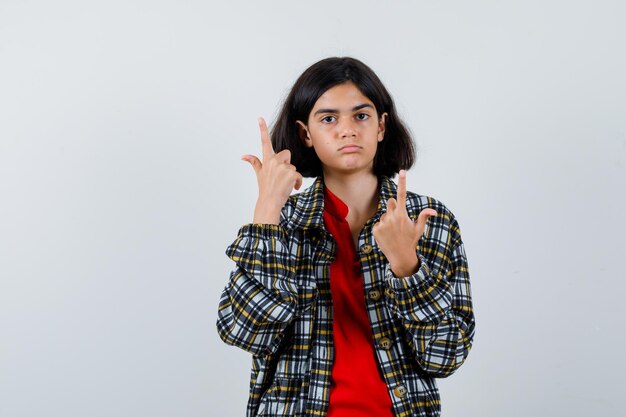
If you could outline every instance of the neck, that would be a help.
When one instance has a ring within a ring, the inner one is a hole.
[[[349,207],[349,217],[353,217],[370,216],[374,214],[378,205],[378,179],[373,172],[333,173],[324,172],[324,182],[327,187]]]

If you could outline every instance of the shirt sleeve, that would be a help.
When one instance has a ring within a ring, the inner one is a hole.
[[[299,310],[311,304],[314,294],[315,288],[298,288],[295,273],[287,243],[287,236],[283,227],[279,225],[250,223],[241,227],[235,240],[227,249],[226,253],[236,264],[236,269],[231,272],[229,281],[222,293],[219,304],[217,326],[219,335],[225,343],[239,347],[256,355],[266,355],[274,353],[278,348],[285,334],[286,329],[293,320]]]
[[[452,244],[442,253],[435,254],[443,259],[437,272],[433,272],[429,266],[427,258],[418,252],[420,263],[419,269],[413,275],[406,277],[395,277],[388,263],[386,267],[386,297],[388,308],[400,319],[407,333],[408,342],[416,357],[418,363],[424,371],[435,377],[447,377],[457,370],[466,359],[471,348],[474,334],[475,322],[472,305],[468,266],[466,255],[456,220],[452,216],[450,226]]]

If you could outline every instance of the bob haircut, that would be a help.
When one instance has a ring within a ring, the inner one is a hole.
[[[288,149],[291,153],[291,162],[303,177],[317,177],[323,174],[321,162],[315,152],[314,148],[307,148],[300,137],[296,121],[301,121],[307,125],[310,113],[319,97],[330,88],[346,82],[352,82],[374,104],[378,117],[386,112],[387,118],[384,138],[378,145],[373,164],[373,169],[376,176],[393,176],[402,169],[409,169],[413,164],[416,156],[415,147],[409,131],[398,116],[392,98],[378,77],[367,65],[356,59],[348,57],[332,57],[321,60],[305,70],[297,80],[285,100],[271,134],[272,144],[276,152]]]

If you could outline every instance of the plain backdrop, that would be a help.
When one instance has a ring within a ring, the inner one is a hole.
[[[385,83],[415,137],[420,157],[408,174],[408,190],[440,199],[458,218],[468,257],[477,327],[474,345],[466,363],[453,376],[439,381],[444,417],[621,416],[624,390],[626,214],[626,7],[622,1],[282,1],[82,1],[0,0],[0,417],[162,417],[244,416],[248,388],[251,355],[220,342],[215,326],[219,296],[234,265],[224,253],[240,226],[251,221],[257,192],[254,172],[240,155],[261,152],[257,116],[273,121],[282,100],[299,74],[312,63],[327,56],[355,56],[370,65]]]

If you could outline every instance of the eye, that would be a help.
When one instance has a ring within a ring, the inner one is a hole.
[[[359,113],[356,115],[356,119],[359,120],[366,120],[370,117],[369,114],[365,113]]]
[[[328,115],[330,116],[326,116],[321,119],[322,123],[327,123],[325,124],[332,123],[334,120],[335,122],[336,117],[334,116]]]

